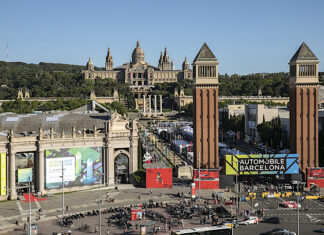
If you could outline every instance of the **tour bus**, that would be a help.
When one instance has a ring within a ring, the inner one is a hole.
[[[172,230],[171,235],[180,235],[184,234],[189,235],[231,235],[232,233],[232,231],[230,227],[225,225],[223,226],[219,226],[205,227],[193,228],[181,230],[173,231]]]

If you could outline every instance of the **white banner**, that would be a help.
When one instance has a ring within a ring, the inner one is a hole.
[[[62,158],[50,158],[46,159],[46,183],[53,183],[62,182],[62,162],[63,160],[64,172],[64,181],[74,181],[75,179],[75,158],[73,157],[66,157]]]

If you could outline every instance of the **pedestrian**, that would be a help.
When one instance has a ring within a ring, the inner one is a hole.
[[[153,193],[151,188],[150,190],[150,194],[152,194]]]
[[[306,213],[308,210],[308,205],[306,203],[305,208]],[[297,206],[298,208],[298,205]]]
[[[168,229],[169,227],[169,231],[171,231],[171,225],[169,223]]]
[[[95,229],[95,233],[98,233],[99,231],[98,227],[96,225]]]
[[[160,191],[160,198],[162,198],[162,193]]]
[[[109,230],[107,230],[107,235],[109,235]]]
[[[136,230],[138,230],[138,224],[135,225]]]
[[[25,222],[24,227],[24,231],[27,231],[28,226],[27,225]]]

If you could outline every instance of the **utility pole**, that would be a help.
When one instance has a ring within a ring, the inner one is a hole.
[[[62,221],[63,223],[64,213],[64,162],[62,159]]]
[[[102,203],[101,196],[101,190],[102,176],[105,174],[101,173],[100,174],[99,190],[99,198],[98,202],[99,206],[99,235],[101,235],[101,201]]]
[[[30,195],[31,191],[30,193],[31,189],[30,191],[31,182],[31,178],[29,176],[28,178],[29,180],[28,185],[28,189],[29,205],[29,235],[32,235],[31,226],[31,199]]]
[[[201,197],[201,189],[200,182],[201,184],[200,179],[200,152],[197,154],[199,154],[198,165],[199,163],[198,173],[199,179],[198,177],[199,187],[199,197]]]
[[[237,165],[236,170],[236,184],[237,188],[236,197],[236,217],[238,220],[239,209],[238,205],[239,201],[239,196],[238,198],[239,190],[238,175],[238,161],[236,161],[236,167]]]
[[[298,196],[299,192],[299,183],[300,183],[298,180],[297,185],[297,200],[296,198],[297,204],[297,235],[299,235],[299,194]]]

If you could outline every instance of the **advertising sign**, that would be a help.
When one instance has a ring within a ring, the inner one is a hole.
[[[71,157],[63,157],[59,158],[51,158],[46,160],[46,179],[47,177],[46,183],[50,184],[51,183],[55,183],[62,182],[62,164],[63,162],[64,177],[64,181],[74,181],[75,179],[75,158]]]
[[[62,187],[62,160],[64,163],[64,177],[65,187],[83,186],[88,185],[99,184],[102,177],[101,175],[102,171],[102,158],[101,160],[102,147],[87,147],[83,148],[67,148],[55,150],[51,149],[45,151],[46,163],[46,175],[45,186],[47,189],[58,188]]]
[[[191,186],[192,191],[191,189],[192,192],[191,193],[193,199],[196,198],[196,190],[195,185],[196,187],[195,183],[192,183]]]
[[[6,181],[6,153],[1,153],[0,156],[0,188],[1,186],[0,191],[0,195],[6,195],[6,186],[7,188]]]
[[[219,170],[217,169],[201,169],[200,171],[196,169],[194,169],[193,174],[193,181],[196,185],[196,188],[205,189],[218,189],[219,187]]]
[[[32,168],[24,168],[22,169],[18,169],[18,183],[23,183],[27,182],[32,181]]]
[[[153,168],[149,169],[146,169],[146,188],[171,188],[172,186],[172,168]]]
[[[313,184],[316,184],[318,187],[323,188],[324,186],[324,168],[318,167],[314,168],[307,168],[307,187],[310,187],[312,183]]]
[[[257,155],[226,155],[226,175],[234,175],[238,174],[243,175],[255,175],[260,174],[258,175],[269,174],[299,174],[299,164],[298,166],[299,158],[299,154],[259,154]]]

